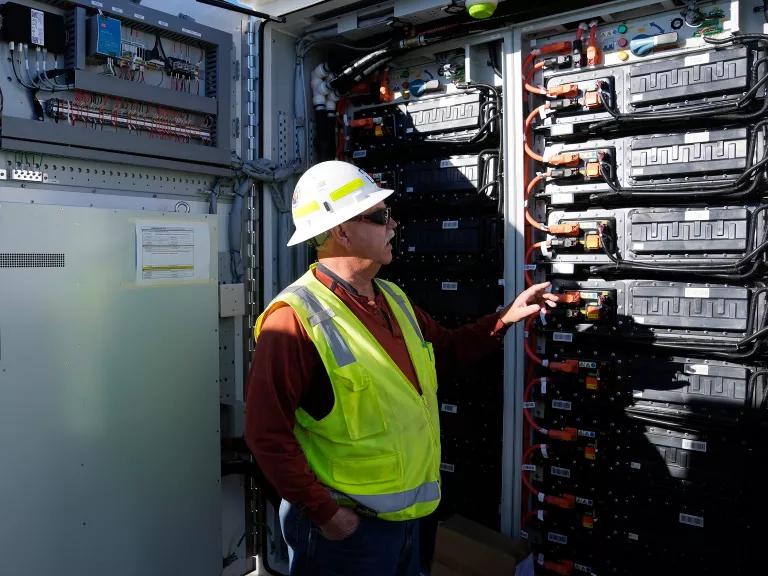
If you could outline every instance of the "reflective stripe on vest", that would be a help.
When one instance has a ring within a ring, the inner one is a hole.
[[[386,282],[381,282],[377,280],[376,282],[379,287],[387,292],[398,304],[404,314],[409,321],[412,327],[423,343],[425,341],[417,321],[411,313],[407,305],[401,296],[394,291]]]
[[[283,292],[292,293],[297,296],[312,314],[309,318],[310,325],[314,327],[319,324],[336,362],[339,367],[343,367],[353,363],[357,360],[342,337],[332,319],[335,315],[333,311],[323,305],[312,293],[303,286],[289,286]]]
[[[342,493],[333,489],[329,489],[332,495],[337,502],[344,504],[345,500],[354,504],[360,504],[380,514],[399,511],[410,507],[415,504],[434,501],[440,499],[440,491],[438,482],[427,482],[413,489],[398,493],[375,495],[361,495]]]

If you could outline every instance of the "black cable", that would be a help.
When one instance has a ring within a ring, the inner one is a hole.
[[[753,159],[758,136],[761,130],[768,125],[768,120],[763,120],[753,126],[749,141],[747,153],[747,165],[744,171],[733,181],[726,184],[702,182],[694,184],[679,184],[674,187],[674,197],[682,196],[689,197],[747,195],[755,191],[760,181],[760,177],[754,178],[746,189],[740,188],[753,173],[768,164],[768,147],[761,159],[755,164]],[[604,201],[616,198],[668,196],[670,192],[669,187],[635,187],[625,188],[620,186],[615,180],[615,175],[610,164],[600,159],[600,172],[605,182],[611,188],[612,192],[598,192],[591,195],[589,200],[596,201]]]
[[[599,81],[598,87],[604,108],[613,118],[588,125],[588,133],[595,135],[617,131],[621,124],[641,123],[686,122],[693,118],[705,118],[721,121],[744,121],[762,117],[768,109],[768,98],[763,98],[763,104],[760,109],[752,112],[742,112],[742,108],[752,103],[761,87],[768,83],[768,73],[758,78],[759,66],[768,62],[768,56],[756,60],[752,65],[752,74],[753,86],[736,103],[706,103],[665,111],[654,111],[635,113],[622,113],[617,109],[605,81]]]

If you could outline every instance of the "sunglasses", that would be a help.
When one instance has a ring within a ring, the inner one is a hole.
[[[391,217],[391,207],[385,207],[369,213],[359,215],[348,220],[351,221],[365,221],[380,225],[387,225]]]

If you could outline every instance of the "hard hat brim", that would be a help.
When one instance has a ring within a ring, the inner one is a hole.
[[[332,219],[323,221],[316,226],[300,230],[296,230],[289,240],[287,246],[292,246],[308,240],[339,225],[360,214],[384,200],[395,191],[391,189],[380,189],[368,195],[364,201],[357,202],[347,209],[334,213]]]

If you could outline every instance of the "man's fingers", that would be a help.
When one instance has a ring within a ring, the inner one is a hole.
[[[523,319],[534,314],[538,313],[542,308],[537,304],[532,304],[526,306],[519,309],[521,314]]]
[[[555,302],[559,301],[559,295],[546,292],[542,294],[542,296],[545,300],[549,300]]]

